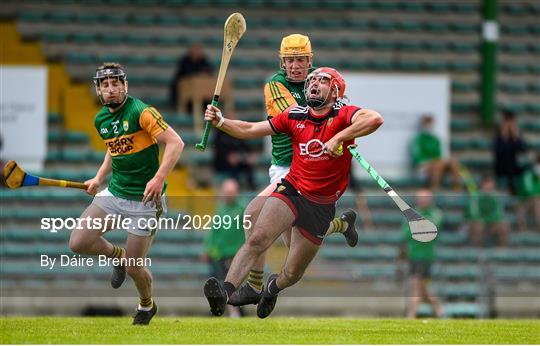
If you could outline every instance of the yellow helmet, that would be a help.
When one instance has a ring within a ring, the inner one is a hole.
[[[283,38],[281,43],[279,55],[280,59],[286,57],[307,56],[311,59],[313,56],[313,54],[309,37],[299,34],[292,34]]]

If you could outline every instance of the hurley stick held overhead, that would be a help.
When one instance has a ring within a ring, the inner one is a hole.
[[[223,83],[231,56],[238,42],[246,30],[246,23],[244,17],[239,13],[233,13],[227,19],[224,26],[224,40],[222,56],[220,67],[213,98],[212,105],[217,106]],[[201,143],[196,144],[196,148],[201,151],[204,151],[207,145],[208,139],[210,132],[211,126],[210,122],[206,122],[204,132]]]

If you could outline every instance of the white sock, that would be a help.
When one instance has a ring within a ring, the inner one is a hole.
[[[152,306],[148,307],[143,307],[139,304],[137,309],[141,311],[150,311],[153,307],[153,303]]]

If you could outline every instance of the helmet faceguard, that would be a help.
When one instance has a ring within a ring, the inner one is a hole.
[[[304,93],[308,106],[314,109],[318,109],[322,108],[332,101],[331,94],[334,89],[336,92],[335,101],[339,101],[344,98],[344,94],[346,85],[344,79],[338,71],[332,68],[325,67],[321,67],[312,72],[306,79],[304,89]],[[326,95],[321,95],[319,92],[319,85],[310,88],[311,81],[316,78],[321,79],[323,78],[329,81],[330,86]]]
[[[308,37],[303,35],[297,34],[293,34],[283,38],[281,43],[279,55],[280,59],[280,68],[285,71],[285,75],[287,80],[293,82],[301,82],[305,80],[305,78],[299,79],[295,79],[288,75],[287,71],[285,67],[285,58],[307,57],[308,63],[305,69],[305,76],[312,65],[312,60],[313,54],[310,41]]]
[[[116,63],[114,64],[105,64],[101,66],[96,69],[96,74],[93,78],[94,83],[97,95],[103,105],[110,108],[116,108],[123,104],[127,97],[128,92],[127,87],[127,77],[121,65]],[[101,83],[106,80],[110,81],[113,80],[117,80],[121,82],[124,88],[121,92],[121,99],[114,102],[105,100],[100,89]]]

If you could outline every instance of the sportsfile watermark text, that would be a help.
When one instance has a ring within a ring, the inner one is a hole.
[[[60,230],[101,230],[120,229],[124,230],[137,229],[166,230],[203,230],[222,229],[226,230],[231,229],[251,228],[252,223],[251,219],[251,215],[238,215],[234,216],[226,215],[195,215],[179,214],[175,217],[149,218],[150,217],[130,218],[126,218],[121,215],[110,214],[103,218],[94,218],[90,217],[76,218],[41,218],[41,229],[52,233],[56,233]]]

